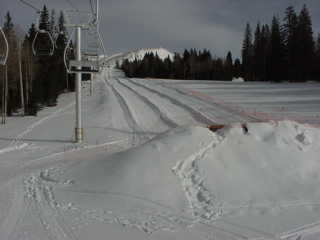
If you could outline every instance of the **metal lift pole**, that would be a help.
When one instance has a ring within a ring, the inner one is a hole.
[[[96,19],[97,29],[99,29],[99,24],[98,26],[99,22],[99,0],[96,0],[96,17],[95,15]],[[93,80],[96,76],[97,74],[92,73],[91,75],[90,88],[90,96],[92,96],[93,92]],[[98,57],[99,59],[99,56]]]
[[[76,81],[75,85],[76,91],[76,117],[75,136],[75,140],[78,144],[79,143],[83,142],[84,136],[82,125],[81,112],[81,88],[82,76],[81,71],[80,73],[76,73]],[[76,59],[77,61],[81,61],[81,26],[77,26],[76,29]],[[82,67],[78,67],[79,70]]]
[[[99,25],[99,0],[96,0],[96,16],[97,22]]]

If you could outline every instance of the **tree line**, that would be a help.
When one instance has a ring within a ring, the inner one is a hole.
[[[239,59],[233,60],[231,52],[228,53],[225,59],[212,56],[209,50],[198,51],[194,48],[189,50],[185,50],[182,55],[175,53],[173,58],[169,56],[165,60],[160,59],[158,55],[151,52],[146,54],[142,60],[135,59],[134,61],[125,60],[119,67],[125,72],[128,77],[133,77],[144,78],[148,77],[153,78],[182,79],[207,80],[215,79],[220,80],[232,80],[233,77],[240,77],[241,73],[241,63]]]
[[[289,6],[286,10],[282,22],[279,17],[274,16],[271,25],[266,24],[262,25],[258,22],[253,35],[250,23],[247,24],[242,49],[242,61],[243,77],[249,81],[286,81],[301,82],[311,80],[316,80],[320,81],[320,34],[314,40],[311,16],[305,4],[298,15],[293,6]]]
[[[67,42],[67,32],[65,26],[65,18],[61,11],[57,20],[55,10],[49,11],[45,5],[40,14],[39,22],[31,24],[27,33],[24,33],[20,27],[14,24],[9,11],[5,16],[3,28],[9,43],[9,56],[6,66],[0,68],[0,88],[3,97],[0,100],[2,106],[6,96],[6,109],[8,117],[12,115],[20,109],[25,114],[36,115],[37,111],[44,106],[55,106],[58,95],[63,92],[73,90],[74,86],[73,76],[68,76],[63,61],[64,50]],[[43,51],[49,51],[52,47],[52,43],[48,40],[48,34],[38,34],[37,39],[37,45],[41,44],[40,48],[33,49],[32,44],[39,29],[47,31],[53,37],[55,50],[52,55],[43,53]],[[33,50],[38,51],[42,51],[39,55],[34,55]],[[5,80],[7,78],[7,85]]]
[[[125,72],[128,77],[143,77],[179,79],[210,80],[231,80],[234,78],[242,77],[247,81],[272,81],[276,82],[285,81],[293,81],[291,82],[314,80],[320,81],[320,34],[314,40],[311,17],[309,11],[305,4],[298,15],[293,7],[289,6],[286,11],[282,22],[279,17],[274,16],[271,25],[258,23],[255,30],[254,35],[249,22],[246,26],[242,46],[242,62],[237,58],[234,62],[230,51],[225,58],[212,57],[211,53],[207,50],[199,51],[195,49],[185,50],[183,54],[175,53],[174,57],[161,60],[156,54],[150,53],[146,55],[142,60],[135,60],[131,62],[126,59],[119,67]]]

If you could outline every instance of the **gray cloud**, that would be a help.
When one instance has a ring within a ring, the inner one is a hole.
[[[101,30],[103,34],[106,47],[109,54],[147,47],[159,47],[161,46],[173,51],[181,51],[185,48],[209,48],[215,56],[224,56],[230,49],[235,56],[239,56],[240,52],[244,26],[248,20],[254,26],[259,19],[262,23],[269,23],[273,14],[282,17],[284,11],[287,6],[291,5],[295,6],[297,10],[301,9],[303,2],[307,4],[312,14],[315,32],[320,32],[320,0],[305,0],[304,2],[300,0],[269,0],[268,2],[260,0],[145,0],[101,0],[101,10],[102,16]],[[19,24],[26,28],[25,24],[35,20],[35,16],[34,12],[23,5],[17,0],[2,0],[0,13],[2,17],[7,9],[12,13],[14,22]],[[70,8],[70,5],[64,0],[47,1],[37,0],[32,1],[40,6],[46,3],[49,8],[64,9]],[[88,0],[70,0],[80,9],[85,10],[89,10]]]

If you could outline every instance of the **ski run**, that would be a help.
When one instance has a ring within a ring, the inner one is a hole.
[[[85,141],[81,144],[73,143],[75,93],[62,94],[56,107],[45,108],[35,117],[9,117],[6,125],[0,127],[0,240],[96,240],[100,239],[125,240],[162,240],[166,239],[241,240],[248,239],[271,240],[320,240],[320,85],[316,83],[294,84],[247,83],[240,81],[229,82],[140,79],[127,79],[120,70],[109,69],[96,76],[93,82],[94,90],[91,97],[89,83],[83,82],[82,116],[85,132]],[[209,131],[207,125],[224,124],[224,128],[214,132]]]

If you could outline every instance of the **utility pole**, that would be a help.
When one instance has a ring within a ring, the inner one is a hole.
[[[75,85],[76,95],[76,117],[75,136],[75,140],[78,144],[79,143],[83,142],[84,136],[82,125],[81,112],[81,88],[82,76],[81,72],[77,72],[79,73],[76,73],[76,81]],[[81,60],[81,26],[77,26],[76,29],[76,61],[80,62]],[[81,67],[77,67],[78,70],[81,70]]]
[[[96,15],[97,23],[99,23],[99,0],[96,0]]]

